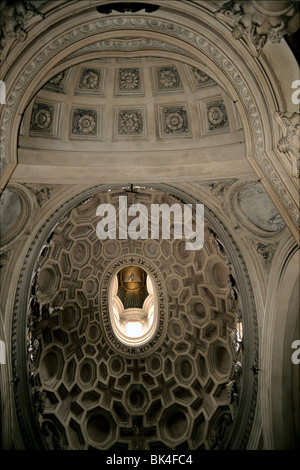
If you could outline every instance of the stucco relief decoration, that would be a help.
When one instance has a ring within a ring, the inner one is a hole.
[[[125,91],[130,91],[141,88],[140,87],[140,77],[139,70],[137,69],[120,69],[119,72],[119,86],[120,90]]]
[[[72,134],[75,135],[92,135],[92,136],[96,135],[97,129],[96,130],[97,124],[97,112],[89,109],[82,109],[78,108],[73,111],[72,128]]]
[[[27,37],[27,32],[28,20],[29,20],[38,15],[41,20],[43,17],[29,0],[17,1],[12,2],[8,0],[1,1],[0,10],[0,58],[3,60],[7,54],[3,54],[3,51],[10,41],[14,39],[21,42],[25,41]]]
[[[119,134],[132,135],[140,135],[143,131],[143,117],[141,111],[131,110],[125,111],[119,111]]]
[[[253,224],[258,227],[258,228],[267,232],[276,232],[281,230],[285,225],[281,217],[269,196],[262,185],[263,184],[256,182],[258,183],[248,183],[239,190],[238,195],[238,201],[242,210]]]
[[[30,131],[51,134],[53,131],[53,123],[54,105],[50,105],[46,103],[38,103],[36,102],[33,107],[30,125]]]
[[[199,84],[204,82],[204,83],[208,81],[209,79],[208,75],[203,72],[195,67],[192,67],[192,71],[194,76]]]
[[[5,247],[15,240],[18,237],[22,234],[30,219],[31,203],[29,198],[29,194],[18,186],[14,187],[9,185],[4,190],[1,195],[0,204],[1,219],[0,230],[0,266],[4,266],[6,263],[10,254],[7,252]]]
[[[164,132],[168,134],[173,133],[178,134],[184,133],[188,133],[189,131],[188,123],[187,112],[186,108],[182,106],[178,107],[167,107],[163,109],[164,117]]]
[[[201,87],[205,85],[212,84],[214,84],[214,82],[209,76],[199,69],[195,67],[192,67],[192,73],[197,85],[197,87]]]
[[[65,71],[61,71],[47,82],[44,87],[48,90],[55,92],[63,93],[65,90],[66,81],[69,74]]]
[[[172,68],[173,69],[161,69],[159,72],[159,79],[160,87],[162,88],[166,88],[177,87],[179,84],[179,78],[177,72],[176,74],[176,69]]]
[[[166,92],[171,91],[178,90],[182,89],[182,85],[179,73],[176,66],[174,65],[172,66],[160,67],[155,70],[155,77],[156,87],[158,92]]]
[[[275,16],[265,14],[259,11],[255,7],[251,1],[231,0],[223,5],[216,13],[216,16],[224,15],[225,20],[229,20],[229,24],[233,27],[232,34],[235,39],[245,39],[253,55],[259,55],[267,41],[270,41],[274,43],[279,43],[283,37],[287,32],[287,26],[288,22],[293,15],[295,11],[294,7],[284,14]]]
[[[51,79],[50,79],[48,83],[51,85],[57,86],[61,86],[60,85],[65,75],[65,72],[63,71],[61,72]]]
[[[99,70],[91,69],[84,69],[84,71],[83,71],[80,79],[79,88],[93,90],[98,88],[99,86],[100,76],[100,72]]]
[[[257,247],[257,253],[262,257],[265,264],[271,264],[273,258],[276,250],[276,246],[274,246],[271,244],[269,244],[259,243]]]
[[[225,105],[223,101],[221,100],[217,100],[219,101],[215,101],[207,103],[207,116],[209,124],[209,129],[210,131],[229,128],[229,123],[228,119]]]
[[[296,112],[292,113],[277,113],[276,117],[278,122],[281,126],[284,135],[279,141],[277,145],[278,150],[283,153],[289,157],[292,168],[292,175],[299,178],[299,171],[300,149],[300,131],[299,120],[300,114]]]
[[[46,186],[42,184],[33,184],[25,183],[25,187],[26,187],[31,191],[33,192],[36,198],[37,204],[41,207],[50,199],[53,193],[57,188],[59,186],[55,185],[48,185]]]
[[[0,206],[1,211],[2,215],[0,229],[0,233],[1,237],[11,228],[18,218],[20,214],[22,209],[22,205],[20,197],[17,193],[9,188],[6,188],[3,192],[1,197]]]

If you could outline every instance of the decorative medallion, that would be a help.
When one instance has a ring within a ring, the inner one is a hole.
[[[201,70],[195,67],[192,67],[186,66],[187,71],[188,69],[188,74],[190,77],[192,84],[192,90],[195,91],[205,87],[211,86],[215,86],[217,85],[215,81],[211,79],[208,75]]]
[[[89,109],[76,108],[73,110],[72,123],[72,135],[79,136],[97,136],[97,111]]]
[[[62,71],[50,79],[44,86],[47,90],[54,92],[64,93],[69,75],[70,75],[71,69],[66,70]]]
[[[248,183],[241,187],[237,195],[238,201],[243,213],[255,226],[264,231],[273,233],[282,230],[285,224],[268,194],[265,190],[261,183]]]
[[[119,118],[120,127],[119,128],[119,133],[128,135],[129,134],[139,134],[142,132],[143,126],[141,113],[135,112],[126,112],[126,111],[120,113]]]
[[[183,106],[168,106],[160,107],[160,111],[161,115],[160,117],[162,129],[162,135],[166,136],[171,135],[189,136],[191,135],[189,127],[188,118],[187,108],[184,104]]]
[[[167,67],[159,68],[157,71],[158,77],[158,81],[160,89],[164,89],[177,88],[181,86],[181,82],[180,79],[179,74],[176,67],[172,66],[173,67]]]
[[[22,205],[20,197],[15,191],[9,188],[5,188],[2,194],[0,202],[1,214],[2,214],[1,218],[0,233],[1,237],[11,228],[18,218],[22,209]]]
[[[8,185],[4,190],[1,196],[0,205],[1,216],[0,235],[0,242],[1,248],[8,245],[22,234],[30,219],[31,204],[30,199],[30,193],[29,195],[23,186],[22,190],[19,186],[12,186]]]
[[[116,117],[115,132],[116,133],[115,137],[117,138],[124,137],[128,138],[137,137],[144,137],[145,133],[144,118],[144,109],[142,108],[124,109],[116,108],[115,113]]]
[[[141,85],[140,80],[140,73],[139,69],[133,68],[129,68],[127,69],[119,69],[119,90],[131,92],[135,90],[139,90]]]
[[[104,83],[105,69],[101,69],[88,67],[82,69],[80,74],[78,83],[75,90],[75,94],[79,95],[82,94],[98,94],[102,95],[104,91]]]
[[[226,108],[223,100],[219,100],[215,101],[206,103],[207,111],[207,117],[208,121],[209,131],[223,130],[229,128],[229,123]]]
[[[79,85],[79,88],[85,89],[89,89],[93,90],[99,88],[100,74],[100,70],[84,69],[83,73],[82,73]]]
[[[174,64],[170,66],[158,67],[154,67],[152,70],[153,74],[154,86],[155,92],[160,93],[165,93],[183,91],[183,87],[179,73],[177,68]]]
[[[54,113],[55,106],[51,104],[39,102],[36,101],[33,106],[30,125],[30,133],[36,134],[37,133],[44,134],[53,135],[54,129],[53,123]]]

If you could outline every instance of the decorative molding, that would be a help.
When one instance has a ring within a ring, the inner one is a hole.
[[[233,37],[238,40],[243,38],[248,46],[250,51],[253,56],[258,56],[267,42],[279,43],[285,34],[287,34],[287,25],[289,21],[293,16],[295,12],[293,4],[290,9],[281,15],[269,13],[264,13],[256,8],[253,1],[247,0],[231,0],[223,5],[215,14],[218,19],[222,19],[233,28],[232,33]]]
[[[81,56],[88,53],[102,51],[123,51],[125,52],[142,50],[140,51],[149,50],[165,50],[180,53],[184,53],[184,50],[179,47],[160,40],[154,39],[142,39],[144,38],[128,39],[123,38],[121,39],[110,39],[96,42],[87,46],[83,47],[79,49],[75,52],[69,56],[72,57]]]

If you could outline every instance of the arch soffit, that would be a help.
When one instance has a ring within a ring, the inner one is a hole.
[[[111,17],[94,19],[94,7],[86,6],[86,11],[81,7],[81,16],[75,16],[51,30],[52,41],[46,44],[36,52],[40,36],[51,27],[51,16],[43,21],[43,30],[37,25],[36,32],[21,61],[15,61],[7,76],[15,77],[8,89],[7,104],[4,108],[1,147],[3,158],[3,178],[2,189],[6,185],[17,164],[17,142],[20,119],[26,107],[41,86],[50,78],[63,69],[90,59],[100,53],[104,57],[125,54],[135,57],[146,54],[170,57],[201,68],[206,72],[223,88],[236,104],[241,120],[245,136],[247,157],[255,171],[269,191],[272,199],[293,233],[298,237],[298,210],[277,169],[267,155],[268,149],[272,148],[272,120],[268,108],[272,102],[275,111],[276,106],[267,82],[260,70],[257,60],[249,54],[246,62],[245,57],[246,50],[239,41],[234,40],[226,29],[222,29],[221,23],[215,21],[214,16],[203,9],[193,9],[194,18],[189,18],[183,25],[183,17],[179,17],[175,10],[167,18],[151,15],[115,15]],[[261,93],[262,83],[264,91],[268,98],[264,98]],[[199,21],[203,29],[199,32]],[[199,20],[199,11],[202,16]]]

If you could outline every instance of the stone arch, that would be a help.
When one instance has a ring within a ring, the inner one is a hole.
[[[179,59],[185,58],[196,64],[204,63],[233,99],[239,112],[245,133],[248,159],[258,176],[269,191],[284,219],[294,234],[298,236],[298,215],[294,199],[294,191],[287,190],[284,181],[285,171],[273,147],[274,132],[272,120],[275,111],[283,105],[280,101],[280,92],[273,94],[256,58],[252,56],[242,44],[232,38],[228,30],[218,23],[217,29],[213,13],[207,4],[200,7],[192,5],[188,7],[189,15],[182,25],[182,17],[177,16],[178,7],[159,10],[150,16],[142,15],[129,15],[94,19],[94,7],[86,2],[81,7],[81,16],[76,16],[75,25],[68,29],[68,19],[63,30],[61,26],[55,27],[55,16],[44,19],[44,29],[52,28],[53,40],[36,54],[35,50],[41,31],[38,25],[31,30],[30,41],[23,59],[13,65],[7,73],[7,103],[3,111],[2,140],[3,169],[3,188],[17,165],[17,139],[21,117],[29,101],[36,92],[38,85],[45,83],[53,71],[58,72],[70,52],[81,47],[86,47],[96,41],[103,41],[102,46],[112,54],[115,47],[120,55],[120,46],[125,36],[157,39],[161,41],[152,52],[161,54],[165,48]],[[130,53],[135,48],[134,54],[139,54],[139,47],[133,42]],[[71,6],[65,5],[63,9],[67,17]],[[172,20],[165,19],[171,15]],[[202,29],[199,34],[199,23]],[[76,60],[81,61],[80,55]]]

